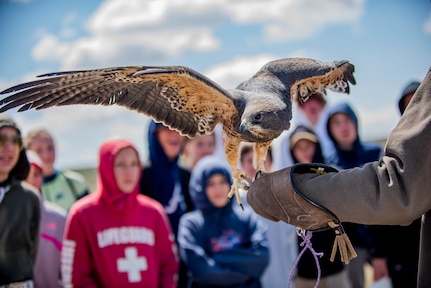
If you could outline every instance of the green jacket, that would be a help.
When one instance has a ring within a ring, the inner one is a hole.
[[[84,196],[88,194],[88,190],[86,182],[84,177],[80,174],[76,172],[72,171],[63,171],[65,172],[56,171],[54,175],[44,177],[44,182],[42,188],[43,195],[46,201],[53,203],[61,207],[65,210],[68,211],[73,203],[77,200]]]

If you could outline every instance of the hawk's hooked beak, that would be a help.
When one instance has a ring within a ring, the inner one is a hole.
[[[251,124],[248,120],[247,122],[247,119],[246,119],[242,120],[242,121],[239,128],[240,132],[243,133],[248,130],[251,126]]]

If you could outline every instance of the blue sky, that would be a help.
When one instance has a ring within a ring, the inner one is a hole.
[[[52,0],[0,0],[0,30],[1,40],[0,91],[18,83],[34,79],[36,75],[57,71],[133,65],[186,65],[205,74],[226,88],[232,88],[254,74],[262,65],[271,60],[288,57],[307,57],[327,61],[346,59],[355,65],[357,84],[351,88],[351,95],[328,94],[329,104],[341,101],[348,101],[359,116],[362,139],[371,140],[386,137],[398,121],[397,101],[402,89],[411,80],[422,80],[431,65],[431,5],[429,0],[404,0],[382,1],[350,0],[163,0],[58,1]],[[98,148],[105,139],[118,136],[130,139],[138,146],[144,158],[146,154],[145,138],[147,117],[121,107],[73,106],[18,113],[14,110],[7,113],[15,118],[24,132],[37,127],[47,127],[56,137],[58,148],[58,165],[62,168],[77,168],[96,165]]]

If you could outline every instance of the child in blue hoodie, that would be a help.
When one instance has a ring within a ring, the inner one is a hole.
[[[190,281],[188,287],[261,287],[260,278],[269,261],[269,254],[266,237],[266,227],[256,214],[247,208],[244,212],[234,201],[230,202],[227,196],[232,182],[230,170],[225,162],[213,156],[208,156],[201,159],[192,171],[189,188],[196,210],[183,215],[180,220],[178,235],[178,240],[181,257],[188,267]]]
[[[356,167],[361,167],[368,163],[379,159],[383,151],[381,146],[377,143],[361,141],[359,136],[358,119],[352,108],[346,103],[340,103],[331,107],[328,111],[327,131],[330,138],[334,142],[335,153],[328,159],[329,163],[335,165],[340,169],[348,169]],[[353,245],[359,257],[352,260],[347,267],[349,275],[353,288],[363,288],[365,283],[364,272],[364,265],[368,261],[371,244],[371,237],[367,226],[361,224],[351,223],[344,223],[343,226]]]

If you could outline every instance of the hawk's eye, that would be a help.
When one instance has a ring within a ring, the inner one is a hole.
[[[255,115],[254,119],[257,120],[261,120],[262,116],[261,114],[256,114],[258,115]]]

